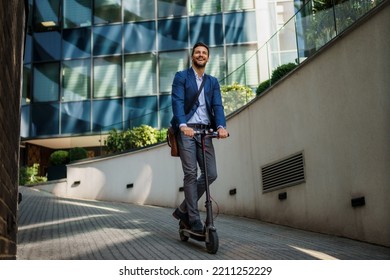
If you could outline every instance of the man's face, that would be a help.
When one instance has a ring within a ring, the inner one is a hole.
[[[192,56],[192,63],[197,67],[205,67],[208,61],[209,56],[207,48],[206,48],[202,46],[197,46],[199,47],[196,47]]]

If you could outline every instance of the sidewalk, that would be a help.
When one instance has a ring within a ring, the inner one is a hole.
[[[20,205],[17,260],[46,260],[50,259],[63,260],[132,260],[214,260],[304,260],[327,259],[354,260],[390,260],[390,248],[373,245],[348,239],[299,230],[239,217],[220,215],[215,220],[219,238],[219,249],[216,255],[207,254],[204,243],[191,240],[184,242],[180,241],[178,230],[178,222],[170,215],[174,209],[149,206],[142,206],[124,203],[95,201],[55,197],[51,194],[31,188],[21,187],[20,191],[23,195],[23,200]]]

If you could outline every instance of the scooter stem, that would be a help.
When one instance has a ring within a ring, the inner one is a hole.
[[[206,147],[205,143],[206,133],[202,133],[201,137],[202,149],[203,157],[203,161],[205,176],[205,186],[206,200],[205,204],[206,210],[206,228],[214,227],[213,222],[212,202],[211,199],[209,186],[208,173],[206,155]]]

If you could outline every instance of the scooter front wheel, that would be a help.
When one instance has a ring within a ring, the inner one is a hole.
[[[215,230],[210,230],[209,233],[209,239],[207,243],[206,241],[206,248],[208,252],[208,253],[212,254],[216,254],[216,253],[218,250],[219,245],[219,241],[217,233]]]

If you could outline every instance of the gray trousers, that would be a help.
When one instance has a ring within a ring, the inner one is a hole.
[[[206,185],[205,183],[205,179],[202,148],[201,145],[201,135],[196,135],[192,138],[179,133],[178,138],[178,145],[180,153],[180,158],[182,163],[182,167],[184,175],[183,184],[185,198],[179,207],[180,211],[184,212],[188,212],[190,222],[194,222],[196,220],[200,220],[200,217],[198,209],[198,201],[202,196],[204,194]],[[209,185],[216,180],[217,176],[215,153],[211,137],[205,139],[206,150],[207,168]],[[198,178],[198,165],[200,171],[200,175]]]

